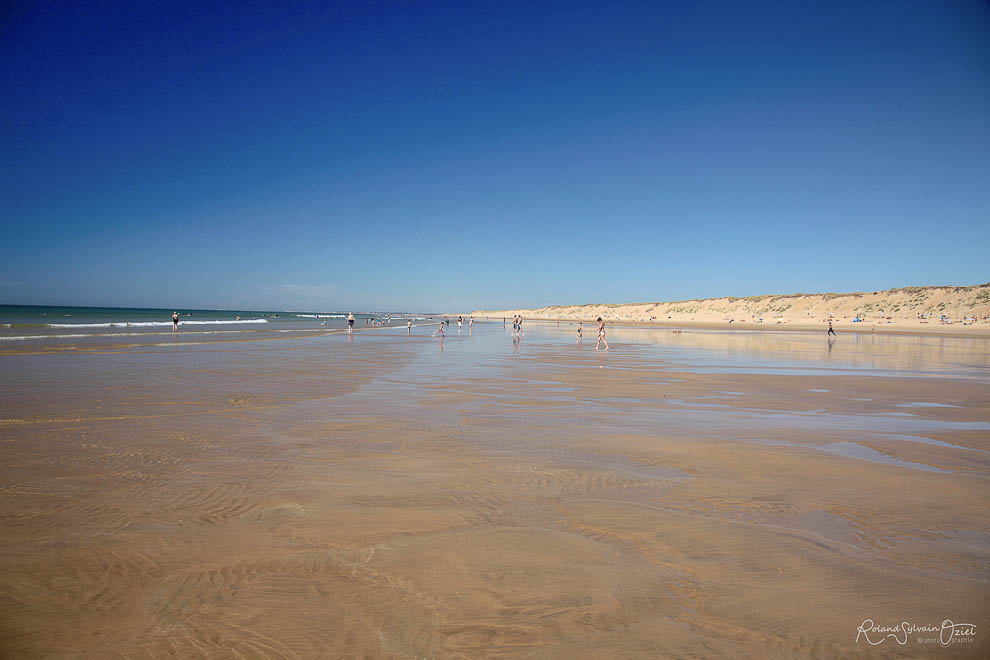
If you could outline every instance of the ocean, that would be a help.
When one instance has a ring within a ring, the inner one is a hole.
[[[211,335],[252,334],[279,332],[302,333],[342,329],[346,327],[347,311],[288,311],[181,309],[0,305],[0,347],[19,342],[38,342],[49,343],[60,340],[98,340],[113,337],[148,338],[172,334],[172,313],[179,311],[179,333],[205,339]],[[420,321],[427,317],[422,314],[395,312],[354,312],[357,328],[371,325],[377,320],[386,321],[391,313],[391,325],[405,327],[407,320]]]

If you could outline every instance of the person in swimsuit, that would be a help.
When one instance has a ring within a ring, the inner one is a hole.
[[[604,320],[600,317],[598,317],[599,326],[599,330],[598,341],[595,348],[596,352],[599,348],[604,342],[606,352],[609,348],[609,347],[605,338],[606,333],[605,330],[605,324]]]
[[[522,320],[523,320],[521,315],[519,315],[518,318],[518,325],[519,337],[524,336],[524,332],[522,328]]]
[[[828,327],[827,336],[829,335],[836,336],[836,334],[832,326],[832,321],[830,318],[828,322]]]
[[[352,313],[349,313],[347,318],[348,330],[349,333],[352,332],[353,327],[355,322],[355,319]]]
[[[577,333],[577,342],[581,342],[583,338],[583,325],[580,321],[578,326]]]
[[[177,330],[179,321],[179,317],[177,311],[175,311],[172,316],[173,328],[173,332]]]
[[[412,319],[407,320],[407,334],[410,335],[411,335],[411,329],[412,325],[411,320]]]

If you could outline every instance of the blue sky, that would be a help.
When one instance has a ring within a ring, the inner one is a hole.
[[[161,2],[21,3],[0,10],[0,303],[303,309],[458,309],[888,288],[924,284],[976,284],[990,279],[990,4],[984,1],[906,2],[729,2],[265,3]]]

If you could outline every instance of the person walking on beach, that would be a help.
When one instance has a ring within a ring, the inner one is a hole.
[[[827,335],[836,336],[836,334],[832,326],[832,321],[833,320],[829,319],[828,324],[828,328]]]
[[[517,321],[518,332],[520,337],[524,336],[524,332],[522,328],[522,320],[523,320],[521,315],[518,315],[518,323]]]
[[[583,326],[582,322],[579,322],[577,330],[577,342],[582,342],[583,338]]]
[[[603,343],[607,352],[610,349],[605,338],[606,334],[605,329],[605,323],[602,317],[598,317],[599,326],[598,341],[595,348],[596,352]]]
[[[177,312],[178,311],[174,311],[172,317],[173,327],[172,332],[177,331],[179,320],[179,316]]]
[[[411,319],[408,319],[407,322],[407,334],[411,336],[411,328],[412,326]]]
[[[469,320],[469,331],[472,330],[473,330],[473,317],[470,317]]]
[[[354,317],[353,313],[349,313],[347,319],[348,329],[348,333],[351,333],[353,329],[355,321],[355,317]]]
[[[462,328],[462,318],[460,315],[457,320],[457,324],[459,332]]]

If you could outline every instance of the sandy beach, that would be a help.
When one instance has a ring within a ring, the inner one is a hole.
[[[938,286],[910,287],[868,292],[801,294],[778,294],[645,303],[558,305],[537,308],[498,310],[475,310],[472,314],[485,318],[498,319],[520,315],[532,320],[573,321],[591,321],[600,317],[610,323],[712,329],[795,329],[801,331],[825,330],[830,319],[836,328],[858,333],[904,333],[924,335],[939,334],[954,336],[990,336],[990,283],[971,286]]]
[[[986,657],[990,652],[990,338],[953,336],[847,335],[829,342],[819,332],[737,332],[610,327],[610,352],[595,352],[591,326],[580,344],[569,324],[531,324],[518,342],[502,322],[478,322],[439,341],[427,326],[306,335],[252,335],[250,340],[167,338],[153,345],[107,341],[7,346],[0,353],[0,657],[171,657],[310,658]],[[914,625],[905,640],[871,629]]]

